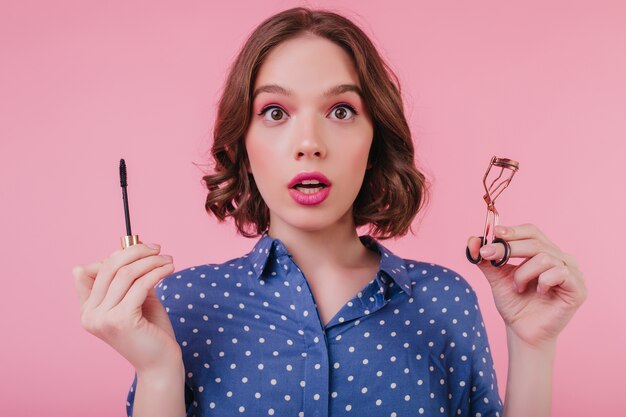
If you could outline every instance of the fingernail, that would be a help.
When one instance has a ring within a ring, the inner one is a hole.
[[[495,228],[498,233],[502,235],[505,235],[507,232],[507,228],[503,226],[496,226]]]
[[[496,251],[494,247],[492,246],[485,246],[480,249],[480,251],[481,255],[485,256],[489,256],[495,254]]]
[[[145,245],[151,249],[156,250],[156,249],[160,249],[161,246],[155,243],[146,243]]]
[[[170,255],[166,255],[168,254],[164,255],[160,255],[171,262],[173,259],[174,258]]]

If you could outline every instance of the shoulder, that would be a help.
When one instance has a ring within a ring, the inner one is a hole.
[[[185,295],[189,295],[193,294],[197,297],[205,298],[210,292],[203,292],[212,288],[222,288],[241,286],[241,282],[247,279],[253,275],[254,271],[246,255],[218,263],[214,263],[200,264],[177,271],[167,276],[157,285],[156,290],[158,296],[162,302],[171,298],[180,299]]]
[[[477,307],[477,296],[475,291],[469,282],[458,272],[450,268],[440,264],[408,259],[404,259],[404,265],[411,283],[411,296],[422,301],[428,299],[431,303],[446,304],[456,307],[461,307],[465,308],[470,307],[473,309]]]
[[[425,323],[419,330],[433,342],[446,335],[460,348],[471,349],[476,329],[477,320],[480,316],[480,310],[476,292],[465,278],[456,271],[445,266],[433,263],[411,261],[407,261],[406,267],[411,280],[411,294],[403,304],[410,316],[419,318],[420,323]]]
[[[434,289],[439,289],[447,291],[452,288],[462,290],[468,294],[475,293],[469,282],[458,272],[450,268],[440,264],[404,259],[406,269],[411,280],[414,291],[421,286],[429,285]]]
[[[443,265],[431,262],[418,260],[396,254],[376,240],[366,234],[362,239],[367,246],[377,245],[382,257],[380,265],[386,276],[391,278],[409,298],[421,296],[425,293],[444,294],[466,294],[465,298],[475,298],[475,292],[467,280],[456,271]]]

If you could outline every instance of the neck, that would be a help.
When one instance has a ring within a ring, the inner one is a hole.
[[[349,221],[337,223],[325,229],[305,230],[281,223],[271,225],[268,233],[269,237],[281,239],[297,265],[304,270],[310,269],[341,268],[356,268],[363,267],[372,257],[371,253],[360,241],[353,220],[350,215]]]

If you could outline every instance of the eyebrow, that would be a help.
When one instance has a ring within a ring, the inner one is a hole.
[[[363,96],[360,88],[353,84],[341,84],[330,88],[322,94],[322,98],[328,98],[334,96],[339,95],[346,92],[354,92],[362,98]],[[284,95],[290,97],[293,95],[293,91],[280,86],[276,84],[269,84],[257,88],[254,92],[252,98],[253,102],[255,100],[256,96],[263,92],[270,93],[274,93]]]

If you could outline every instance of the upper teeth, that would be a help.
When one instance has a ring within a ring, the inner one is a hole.
[[[317,180],[311,179],[309,180],[305,180],[300,183],[304,185],[307,184],[319,184],[321,183]]]

